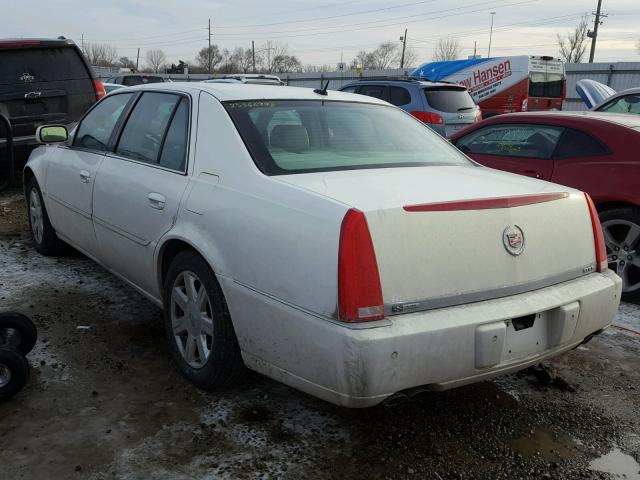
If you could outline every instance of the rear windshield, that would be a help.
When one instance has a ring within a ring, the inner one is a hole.
[[[540,72],[531,72],[529,80],[529,97],[538,97],[561,98],[563,97],[563,75],[559,74]]]
[[[445,112],[458,112],[471,110],[475,108],[475,104],[469,93],[465,89],[441,87],[443,88],[428,88],[424,90],[427,102],[433,109]]]
[[[67,47],[43,48],[29,48],[16,50],[10,49],[0,51],[0,84],[22,84],[27,85],[31,83],[64,80],[82,79],[89,78],[89,73],[82,60],[78,51],[75,47],[69,46]]]
[[[473,165],[470,161],[439,135],[423,124],[396,107],[358,103],[314,100],[304,101],[271,101],[257,100],[225,102],[225,107],[233,120],[255,162],[260,170],[269,175],[368,168],[408,167],[438,165]]]
[[[126,76],[123,80],[123,85],[132,86],[150,83],[159,83],[163,82],[162,77],[150,76]]]

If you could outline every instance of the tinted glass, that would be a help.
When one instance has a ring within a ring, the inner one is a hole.
[[[640,94],[636,94],[634,95],[628,95],[617,99],[604,105],[596,110],[600,111],[615,113],[627,113],[640,114]]]
[[[364,95],[370,96],[381,99],[385,99],[386,95],[385,91],[386,87],[382,85],[362,85],[358,93]]]
[[[189,114],[188,102],[186,98],[182,98],[172,120],[164,142],[160,159],[160,165],[166,168],[175,170],[184,171],[186,156],[188,132],[188,112]]]
[[[114,127],[126,105],[133,95],[132,93],[127,93],[123,94],[115,94],[105,98],[83,119],[79,126],[74,140],[73,145],[78,147],[101,151],[105,150]]]
[[[447,142],[432,130],[398,109],[386,106],[334,101],[245,101],[224,103],[255,162],[262,171],[268,174],[302,173],[312,171],[325,171],[367,168],[410,167],[436,165],[472,165],[469,161]]]
[[[459,139],[456,144],[463,152],[467,153],[547,159],[551,158],[563,128],[549,126],[521,124],[513,124],[511,125],[503,125],[489,126],[475,131]]]
[[[411,103],[411,98],[410,94],[408,90],[402,87],[390,86],[389,91],[390,103],[397,106],[402,106]]]
[[[143,94],[135,106],[123,130],[116,150],[117,154],[136,160],[152,163],[157,163],[165,132],[174,112],[175,107],[182,97],[177,95],[151,92]]]
[[[571,129],[567,129],[561,139],[555,154],[555,158],[561,159],[566,158],[584,157],[600,155],[604,155],[608,153],[607,149],[597,140],[587,133],[577,130]]]
[[[531,72],[529,80],[529,97],[539,97],[562,98],[563,94],[563,77],[561,74],[557,74],[540,72]]]
[[[85,79],[90,77],[78,51],[73,47],[60,47],[56,48],[27,48],[19,50],[0,50],[0,84],[24,84],[62,80]]]
[[[122,84],[128,86],[132,86],[150,83],[160,83],[164,80],[160,77],[150,76],[140,76],[135,75],[131,76],[126,76],[122,77]]]
[[[465,90],[457,88],[451,88],[444,87],[440,88],[428,88],[424,90],[427,102],[433,109],[444,112],[460,112],[470,110],[475,108],[475,104],[469,93]]]
[[[357,86],[348,86],[350,87],[343,88],[341,91],[352,93],[356,92]]]

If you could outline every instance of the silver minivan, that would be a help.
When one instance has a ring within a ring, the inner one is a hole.
[[[481,120],[481,109],[475,103],[465,87],[458,84],[443,82],[434,82],[409,78],[400,79],[367,79],[351,82],[338,90],[379,98],[403,109],[429,126],[443,136],[447,137],[476,122]]]

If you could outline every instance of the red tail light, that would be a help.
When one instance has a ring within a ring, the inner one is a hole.
[[[444,124],[444,118],[438,114],[430,112],[414,111],[410,114],[424,123],[431,124]]]
[[[588,205],[593,231],[595,247],[596,261],[596,268],[598,272],[605,272],[608,268],[608,262],[606,250],[606,246],[602,229],[598,214],[598,213],[592,200],[588,194],[584,193]]]
[[[476,114],[475,122],[480,122],[482,119],[482,112],[479,108]]]
[[[102,98],[106,95],[106,92],[103,84],[102,81],[101,81],[97,79],[93,79],[93,84],[96,97],[96,100],[100,100]]]
[[[364,213],[356,209],[351,209],[346,213],[341,226],[338,262],[338,289],[339,319],[344,322],[361,322],[379,320],[384,317],[382,292],[377,262],[368,225]]]

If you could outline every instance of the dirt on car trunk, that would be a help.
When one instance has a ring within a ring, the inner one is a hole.
[[[20,192],[0,193],[0,310],[18,310],[31,316],[39,328],[39,341],[29,357],[32,369],[28,386],[14,398],[0,403],[0,479],[90,478],[172,479],[343,478],[382,479],[393,478],[466,479],[613,478],[640,479],[640,334],[640,306],[623,303],[614,327],[575,350],[541,366],[501,378],[442,393],[427,393],[399,406],[349,410],[330,405],[254,373],[241,385],[225,391],[201,392],[183,380],[171,364],[164,340],[160,310],[93,262],[72,251],[59,258],[45,258],[35,251],[29,239],[25,206]]]

